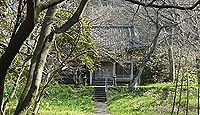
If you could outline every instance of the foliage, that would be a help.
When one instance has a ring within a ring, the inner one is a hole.
[[[64,69],[59,73],[61,75],[60,73],[65,73],[65,75],[63,75],[69,79],[74,79],[71,81],[75,81],[77,84],[81,83],[81,77],[80,79],[81,74],[85,71],[86,67],[92,70],[94,69],[94,61],[97,55],[96,50],[96,43],[93,41],[91,33],[91,29],[89,23],[89,21],[87,17],[82,17],[78,22],[67,31],[62,33],[61,34],[56,36],[55,44],[54,45],[49,55],[48,62],[47,62],[49,67],[51,67],[56,68],[55,63],[59,63],[56,65],[65,65]],[[62,9],[59,9],[54,20],[54,25],[56,26],[60,26],[64,21],[69,19],[69,18],[72,14]],[[74,78],[75,73],[76,74],[77,74],[76,78]],[[59,79],[63,77],[58,76],[58,80]],[[66,83],[64,80],[61,81]],[[55,58],[50,58],[52,57],[57,57]]]
[[[25,85],[26,79],[25,81],[26,77],[24,77],[28,75],[28,69],[26,65],[24,63],[27,61],[22,58],[24,57],[18,54],[13,61],[12,65],[9,69],[7,74],[4,95],[5,97],[9,96],[12,91],[13,88],[19,76],[19,83],[17,85],[17,91],[15,95],[16,95],[16,98],[21,94],[22,90],[21,90]]]
[[[59,45],[63,45],[62,44],[67,42],[73,51],[72,57],[76,57],[81,60],[83,64],[85,64],[91,69],[95,68],[94,67],[94,62],[93,60],[95,56],[94,57],[96,50],[95,52],[96,46],[96,45],[94,41],[92,40],[91,35],[91,30],[88,24],[90,23],[85,19],[83,18],[79,24],[77,24],[71,29],[67,32],[62,34],[62,36],[60,40],[63,40],[58,42],[60,42]]]
[[[63,62],[68,56],[68,61],[78,62],[78,64],[83,65],[87,65],[88,68],[93,69],[94,67],[94,61],[96,53],[96,43],[93,41],[91,33],[91,29],[89,23],[89,21],[87,17],[84,17],[80,19],[80,21],[73,26],[66,32],[62,33],[56,37],[56,46],[52,47],[54,48],[51,54],[52,56],[53,51],[54,51],[58,50],[59,52],[60,57],[59,57]],[[59,9],[54,20],[54,25],[57,26],[61,26],[64,21],[69,19],[70,16],[71,18],[72,13],[70,12],[66,12],[65,10],[61,9]],[[70,63],[66,64],[69,65],[69,64]]]

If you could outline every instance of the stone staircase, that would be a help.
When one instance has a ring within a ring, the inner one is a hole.
[[[108,84],[112,84],[112,81],[109,80],[105,78],[97,78],[93,80],[93,88],[94,86],[93,98],[95,102],[95,115],[110,115],[107,109],[107,86]]]
[[[95,86],[94,91],[94,98],[95,102],[106,102],[107,100],[106,87],[107,86]]]
[[[94,101],[99,102],[106,102],[107,100],[107,96],[106,92],[107,94],[107,89],[106,85],[112,83],[112,81],[110,81],[105,78],[98,78],[94,80],[93,83],[94,89],[94,93],[93,98],[94,96]]]

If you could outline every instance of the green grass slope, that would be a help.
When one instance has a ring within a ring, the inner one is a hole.
[[[155,84],[144,86],[139,86],[138,89],[132,92],[128,91],[127,87],[118,87],[116,88],[110,87],[109,101],[109,105],[108,105],[110,113],[113,115],[170,115],[171,113],[173,101],[175,86],[174,84],[166,83],[157,83],[159,84]],[[195,86],[190,86],[189,91],[189,114],[187,115],[193,115],[197,114],[197,87]],[[186,106],[187,100],[186,86],[183,86],[183,90],[181,100],[180,99],[179,115],[185,115]],[[180,93],[180,87],[179,85],[177,92],[176,105],[174,114],[176,114],[179,104],[178,105]]]
[[[39,115],[92,115],[94,112],[94,104],[92,100],[92,90],[94,90],[90,87],[86,87],[76,88],[70,86],[64,85],[55,85],[50,87],[49,87],[43,100],[43,103],[39,111]]]

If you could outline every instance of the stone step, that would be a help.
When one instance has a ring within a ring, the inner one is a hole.
[[[94,94],[102,94],[107,92],[105,90],[101,91],[100,90],[96,90],[95,92],[94,90]]]
[[[105,90],[105,87],[95,87],[95,90]]]
[[[94,97],[95,101],[97,99],[107,99],[107,97]]]
[[[106,93],[105,89],[96,89],[98,90],[94,90],[94,93]]]
[[[111,81],[106,81],[108,82],[102,81],[95,81],[94,79],[93,84],[94,85],[101,85],[99,86],[106,85],[107,84],[108,86],[108,84],[111,85],[114,83]]]
[[[95,79],[92,81],[101,82],[106,82],[104,81],[109,82],[113,82],[113,80],[101,80]]]
[[[92,94],[97,95],[106,94],[106,92],[104,91],[96,91]]]
[[[94,96],[95,97],[99,96],[103,97],[107,97],[106,93],[94,93],[93,97]]]
[[[106,95],[106,92],[94,92],[93,95]]]
[[[106,99],[108,97],[94,97],[94,99]]]
[[[106,89],[106,84],[108,83],[105,83],[105,79],[103,78],[98,78],[100,79],[95,79],[93,82],[94,87],[94,91],[93,95],[94,101],[99,102],[106,102],[107,101],[107,97],[105,89]]]
[[[95,102],[106,102],[107,101],[107,97],[94,97]]]
[[[107,98],[107,96],[103,95],[96,95],[95,94],[94,99],[99,98]]]
[[[98,89],[93,92],[106,92],[106,90],[104,89]]]
[[[95,84],[92,85],[96,86],[105,86],[105,84],[95,83]]]
[[[102,96],[106,97],[108,95],[104,92],[97,92],[99,93],[95,93],[93,94],[94,98],[96,96]]]
[[[94,96],[94,101],[99,102],[106,102],[107,100],[107,96],[105,90],[106,86],[95,86],[94,89],[93,98]]]

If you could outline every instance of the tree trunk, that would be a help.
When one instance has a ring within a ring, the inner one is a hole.
[[[50,22],[54,16],[55,14],[55,9],[56,8],[52,7],[50,8],[49,8],[45,17],[42,28],[40,34],[40,35],[36,48],[34,52],[33,58],[31,60],[31,64],[29,72],[29,76],[24,90],[21,96],[15,112],[15,114],[22,114],[19,112],[21,112],[26,109],[26,108],[30,106],[30,103],[32,99],[33,97],[34,99],[34,95],[38,95],[37,94],[41,80],[42,76],[42,74],[45,62],[46,62],[46,58],[47,54],[43,54],[46,56],[42,56],[43,51],[42,50],[44,49],[42,49],[45,44],[45,40],[46,36],[50,33],[51,29],[51,25]],[[30,102],[29,102],[25,102],[25,100],[28,96],[30,99]]]
[[[171,115],[173,115],[176,103],[176,100],[178,88],[179,76],[179,74],[181,66],[181,61],[182,57],[180,56],[178,63],[178,65],[177,69],[178,69],[176,74],[175,83],[176,81],[175,85],[176,83],[174,92],[173,103],[172,108]]]
[[[3,114],[2,108],[3,104],[3,95],[5,79],[7,71],[12,62],[16,55],[19,51],[23,43],[28,37],[32,31],[35,25],[36,14],[35,9],[35,2],[37,1],[29,0],[27,2],[27,13],[26,18],[23,23],[19,26],[18,30],[12,37],[7,48],[2,56],[1,55],[0,62],[0,106],[1,114]]]
[[[32,115],[36,115],[38,112],[40,107],[41,101],[44,95],[44,92],[49,83],[50,83],[51,79],[48,78],[51,78],[51,72],[49,72],[46,77],[44,82],[44,86],[41,90],[39,94],[37,95],[34,106],[33,110]]]
[[[169,81],[170,81],[174,82],[175,80],[175,66],[174,62],[173,47],[173,38],[169,38],[171,39],[170,42],[166,39],[166,43],[168,48],[168,55],[169,69]]]
[[[76,23],[79,21],[79,18],[81,14],[85,7],[88,0],[82,0],[79,6],[73,16],[65,23],[59,28],[51,32],[50,34],[46,33],[41,33],[43,37],[46,36],[43,44],[41,49],[40,50],[38,57],[37,55],[37,60],[36,62],[32,81],[31,86],[25,98],[23,96],[22,99],[24,98],[24,100],[21,100],[21,103],[19,103],[16,109],[15,114],[16,115],[23,114],[28,107],[29,109],[29,105],[30,106],[33,99],[34,98],[35,98],[38,93],[39,87],[41,82],[42,74],[45,62],[46,62],[46,59],[52,44],[55,38],[54,36],[55,34],[59,34],[66,31]],[[49,31],[45,31],[48,30],[51,28],[49,26],[45,27],[46,30],[44,31],[47,32]]]
[[[179,97],[177,105],[178,105],[177,111],[177,115],[178,115],[180,110],[181,104],[182,95],[183,91],[183,87],[184,83],[183,85],[184,77],[184,75],[182,73],[181,77],[182,75],[180,87]]]
[[[168,41],[167,37],[165,40],[168,48],[168,55],[169,69],[169,81],[170,81],[174,82],[175,80],[175,66],[174,62],[173,47],[173,42],[174,34],[174,30],[175,29],[171,28],[168,33],[170,34],[170,37]]]
[[[175,80],[175,67],[174,60],[173,51],[173,47],[171,44],[168,48],[168,52],[169,62],[169,77],[170,81],[174,82]]]
[[[19,50],[23,43],[30,34],[32,31],[34,27],[34,23],[31,23],[27,18],[21,25],[18,30],[17,32],[12,39],[11,39],[9,44],[4,54],[1,56],[0,61],[0,103],[1,113],[2,111],[3,94],[4,88],[4,84],[7,71],[9,67],[16,55],[19,51]],[[27,26],[28,25],[30,26]]]
[[[146,64],[149,60],[151,56],[154,52],[155,48],[156,48],[159,35],[161,31],[161,27],[157,27],[157,31],[153,41],[145,55],[143,59],[142,63],[139,67],[138,72],[135,78],[136,79],[133,79],[131,84],[130,87],[131,90],[136,88],[140,79],[141,76],[144,68]]]

